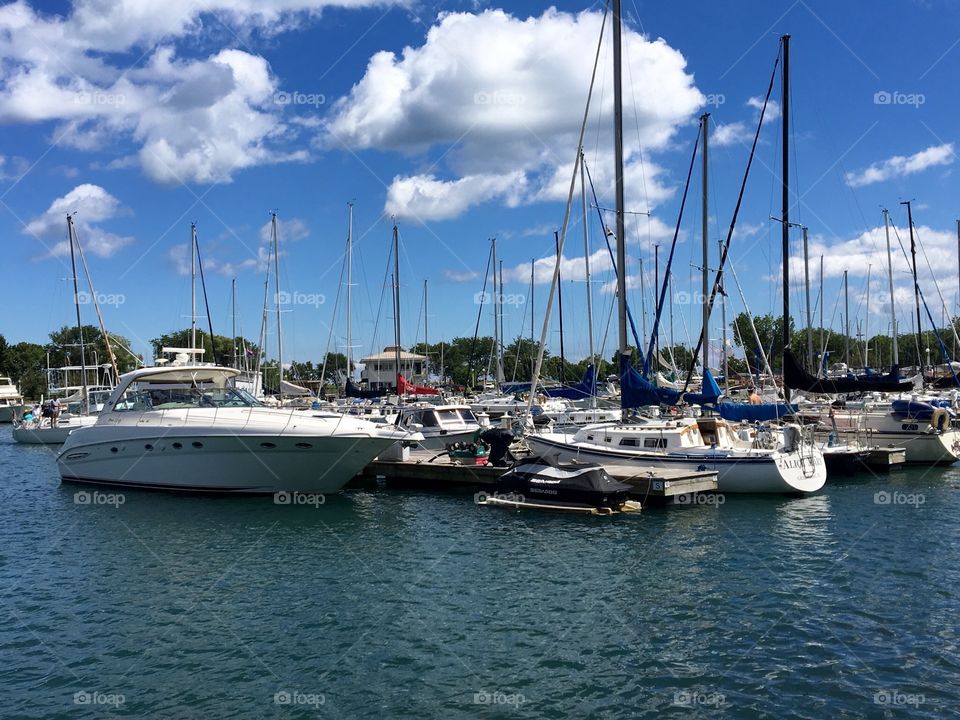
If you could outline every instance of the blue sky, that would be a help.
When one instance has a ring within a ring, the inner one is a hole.
[[[430,285],[430,340],[472,334],[490,237],[496,236],[507,282],[506,335],[529,334],[529,262],[549,255],[562,211],[603,6],[580,3],[442,3],[284,0],[145,3],[13,3],[0,7],[0,123],[0,230],[3,234],[8,297],[0,328],[8,340],[44,341],[49,331],[72,321],[64,214],[74,210],[109,329],[134,339],[134,349],[149,356],[148,339],[189,323],[189,284],[183,265],[192,220],[198,223],[215,331],[228,335],[230,282],[237,277],[239,321],[248,337],[258,333],[263,291],[264,227],[273,208],[281,218],[282,287],[295,301],[283,315],[285,359],[319,359],[334,321],[334,347],[344,349],[343,312],[334,319],[349,200],[354,202],[356,248],[354,334],[358,355],[390,343],[390,303],[385,303],[374,335],[394,213],[402,238],[403,342],[423,339],[418,316],[424,279]],[[954,2],[931,2],[625,3],[628,23],[625,126],[630,210],[653,212],[651,221],[636,215],[630,238],[631,303],[640,319],[639,259],[644,258],[645,290],[652,296],[654,242],[666,253],[700,112],[712,113],[711,231],[718,240],[730,219],[757,114],[754,98],[764,95],[781,31],[793,35],[793,181],[799,197],[791,219],[808,224],[816,268],[825,253],[825,320],[840,328],[838,296],[843,269],[850,270],[852,324],[867,320],[863,286],[871,268],[870,331],[888,328],[881,206],[886,205],[905,239],[904,199],[915,199],[915,222],[950,313],[957,314],[956,218],[960,214],[954,180],[960,11]],[[731,254],[752,312],[779,312],[779,229],[768,217],[779,214],[779,118],[766,123]],[[690,199],[674,267],[675,337],[679,343],[699,332],[698,307],[685,301],[699,284],[699,183]],[[587,354],[582,227],[574,224],[568,240],[564,296],[568,356]],[[603,205],[610,205],[610,79],[602,74],[587,134],[587,159]],[[612,299],[597,220],[590,211],[597,345],[601,344]],[[910,287],[902,259],[895,258],[901,330],[909,329]],[[936,317],[941,305],[921,255],[921,276]],[[539,281],[534,292],[538,335],[548,285]],[[729,313],[743,309],[733,284]],[[616,334],[612,325],[603,351],[610,356]],[[801,294],[791,294],[800,324]]]

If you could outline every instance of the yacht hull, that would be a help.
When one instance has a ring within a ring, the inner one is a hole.
[[[906,462],[910,464],[941,465],[950,465],[960,460],[960,431],[950,430],[938,433],[901,433],[878,431],[871,431],[871,442],[878,445],[903,447],[906,451]]]
[[[103,428],[92,427],[72,435],[57,458],[62,481],[192,492],[243,494],[247,493],[262,494],[282,492],[325,493],[337,492],[377,455],[395,442],[395,437],[294,435],[286,436],[247,434],[193,434],[186,428],[159,433],[131,433],[119,436],[113,427],[107,435],[100,432]]]
[[[626,451],[583,443],[572,444],[563,434],[541,434],[527,436],[527,443],[534,454],[556,459],[560,462],[578,461],[599,463],[606,467],[635,473],[645,469],[715,470],[718,474],[718,493],[794,494],[814,492],[822,488],[826,480],[826,468],[820,451],[809,453],[776,451],[752,456],[737,455],[721,451],[663,453]]]

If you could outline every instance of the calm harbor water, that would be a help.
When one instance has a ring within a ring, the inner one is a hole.
[[[591,717],[688,716],[840,718],[956,716],[960,702],[960,542],[960,469],[902,471],[884,479],[842,481],[808,498],[728,497],[724,503],[646,511],[634,516],[599,518],[511,512],[474,506],[471,495],[353,490],[315,506],[277,506],[268,498],[200,498],[141,492],[74,498],[83,488],[60,484],[51,451],[13,445],[8,427],[0,431],[0,701],[3,717],[335,717]]]

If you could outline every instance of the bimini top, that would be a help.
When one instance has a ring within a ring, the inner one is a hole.
[[[157,385],[202,385],[212,385],[218,387],[225,387],[229,380],[239,375],[241,370],[213,365],[189,365],[172,365],[141,368],[125,374],[121,376],[117,389],[121,391],[133,383],[145,383]]]

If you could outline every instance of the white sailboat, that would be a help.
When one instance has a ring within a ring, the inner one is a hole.
[[[586,425],[572,436],[558,433],[528,435],[526,441],[532,452],[558,462],[582,461],[596,462],[630,472],[639,472],[649,468],[674,468],[688,470],[716,470],[718,474],[718,491],[726,493],[806,493],[818,491],[825,483],[826,471],[822,454],[797,424],[762,431],[746,428],[736,431],[723,420],[715,418],[670,420],[644,419]],[[621,386],[631,379],[626,318],[626,269],[620,64],[620,1],[613,2],[615,127],[617,279]],[[625,387],[621,396],[625,412],[628,407]],[[707,123],[703,116],[701,126],[706,139]],[[788,51],[788,39],[784,37],[784,56]],[[708,319],[708,309],[704,309],[705,324]]]
[[[77,366],[68,366],[54,370],[48,367],[48,387],[53,397],[58,399],[64,410],[55,418],[34,417],[30,419],[16,418],[12,434],[16,443],[56,445],[62,444],[71,432],[96,424],[96,415],[103,406],[112,391],[116,374],[116,363],[108,336],[104,328],[91,278],[83,257],[82,250],[77,238],[71,214],[67,216],[67,228],[70,251],[74,297],[81,364]],[[101,367],[87,365],[81,320],[79,296],[79,284],[76,261],[76,252],[81,256],[84,266],[111,363]],[[88,375],[91,371],[96,375],[95,384],[90,384]],[[103,372],[102,381],[109,384],[99,385],[101,368]]]

